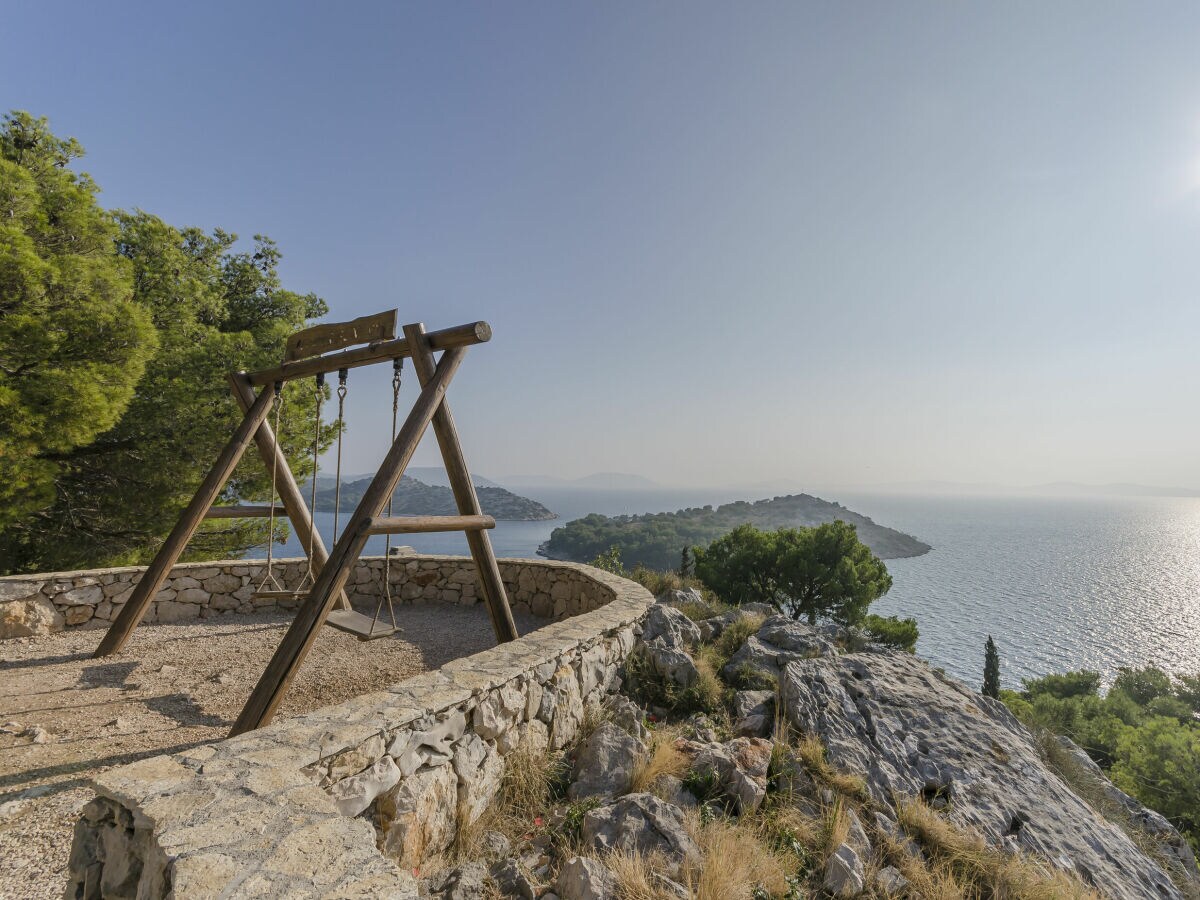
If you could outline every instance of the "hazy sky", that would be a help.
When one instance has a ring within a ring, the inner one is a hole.
[[[339,320],[391,307],[433,329],[485,318],[495,339],[471,351],[450,393],[473,469],[484,474],[628,471],[687,485],[793,479],[811,485],[937,479],[1031,482],[1066,479],[1200,485],[1200,4],[642,3],[353,4],[11,4],[3,14],[0,101],[50,118],[57,133],[79,137],[107,206],[142,207],[176,224],[268,234],[281,244],[285,285],[324,296]],[[350,470],[370,470],[384,451],[388,373],[352,372]]]

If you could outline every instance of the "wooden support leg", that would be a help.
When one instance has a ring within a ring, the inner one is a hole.
[[[303,544],[312,536],[312,547],[305,546],[305,552],[312,561],[314,576],[319,574],[328,559],[328,553],[318,532],[312,526],[310,512],[284,454],[268,421],[264,420],[254,434],[254,441],[268,472],[275,468],[279,498],[294,529]],[[235,398],[244,411],[248,411],[255,399],[254,391],[245,373],[233,373],[229,378]],[[337,605],[338,609],[351,609],[344,591],[339,591]]]
[[[249,407],[245,416],[172,530],[99,646],[94,655],[100,657],[119,652],[144,615],[150,601],[157,593],[189,541],[233,472],[258,428],[265,422],[272,406],[273,392],[266,387]]]
[[[497,641],[504,642],[516,639],[518,635],[496,559],[487,532],[480,530],[471,530],[466,533],[469,548],[478,572]],[[475,487],[471,479],[448,404],[444,401],[433,417],[432,426],[440,448],[448,478],[460,514],[466,516],[482,515]],[[433,353],[422,324],[406,325],[403,330],[409,346],[417,376],[422,386],[432,378],[436,369]]]
[[[332,608],[332,598],[344,588],[351,566],[358,557],[367,539],[370,521],[381,513],[399,481],[437,409],[441,406],[446,389],[462,361],[467,349],[461,347],[445,351],[433,377],[425,385],[376,474],[331,552],[328,561],[234,725],[230,735],[236,735],[269,723]]]

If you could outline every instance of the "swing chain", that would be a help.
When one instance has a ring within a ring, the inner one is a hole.
[[[344,425],[344,405],[347,391],[348,368],[338,369],[338,386],[337,390],[338,402],[337,435],[337,442],[335,476],[335,495],[333,529],[333,540],[336,545],[338,537],[340,509],[341,477],[342,452]]]
[[[389,532],[385,538],[385,563],[384,568],[383,591],[377,604],[370,631],[373,632],[380,615],[383,604],[386,600],[393,630],[397,628],[394,610],[390,576],[391,560],[391,542],[392,536]],[[393,372],[392,383],[393,395],[391,432],[393,441],[395,440],[398,418],[399,399],[403,370],[403,356],[393,359]],[[388,497],[387,516],[391,517],[394,493]]]

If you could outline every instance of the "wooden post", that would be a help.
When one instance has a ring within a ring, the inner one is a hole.
[[[95,658],[117,653],[124,645],[144,615],[150,601],[157,593],[197,528],[216,499],[246,450],[255,432],[266,420],[272,406],[273,392],[265,388],[252,403],[234,434],[221,453],[150,565],[137,584],[125,605],[95,652]]]
[[[493,549],[486,531],[469,529],[465,535],[478,573],[496,637],[499,643],[515,640],[518,635]],[[444,401],[433,417],[432,426],[440,448],[448,478],[460,515],[477,517],[482,514],[476,491],[465,460],[449,406]],[[434,376],[436,368],[432,350],[422,324],[418,323],[403,328],[418,379],[423,386]]]
[[[318,575],[328,559],[328,553],[318,532],[313,528],[309,509],[268,420],[264,419],[253,436],[263,462],[269,473],[275,466],[276,476],[275,481],[280,501],[302,544],[306,544],[310,533],[312,537],[312,547],[305,546],[306,555],[312,560],[314,576]],[[254,401],[254,391],[245,373],[233,373],[228,377],[236,400],[243,409],[248,410]],[[352,608],[344,591],[338,591],[338,608],[347,610]]]
[[[436,411],[441,407],[446,389],[465,356],[466,347],[456,347],[444,353],[434,375],[426,383],[391,447],[330,554],[329,559],[234,725],[230,735],[236,735],[269,723],[331,609],[333,597],[344,587],[352,567],[368,537],[367,528],[371,520],[380,514],[393,492]]]

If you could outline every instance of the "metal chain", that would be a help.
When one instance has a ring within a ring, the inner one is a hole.
[[[311,476],[310,507],[310,522],[307,551],[308,557],[308,566],[305,580],[309,583],[313,583],[315,579],[313,556],[313,550],[315,543],[315,518],[317,498],[317,480],[319,469],[319,459],[321,424],[321,414],[324,396],[324,386],[325,382],[324,373],[317,373],[316,380],[315,401],[316,405],[314,431],[312,449],[313,468]]]
[[[384,590],[377,605],[371,628],[372,633],[379,617],[383,603],[386,600],[393,629],[397,627],[394,611],[390,577],[391,553],[391,533],[387,533],[385,542]],[[391,433],[392,441],[395,441],[398,419],[399,398],[401,386],[403,369],[403,357],[399,357],[393,360],[393,370],[392,387],[393,391]],[[387,514],[390,518],[392,514],[394,492],[388,496]]]
[[[344,425],[344,405],[347,392],[348,369],[339,369],[337,394],[338,398],[337,440],[335,482],[335,504],[333,526],[333,543],[337,544],[339,529],[340,497],[342,452]]]

